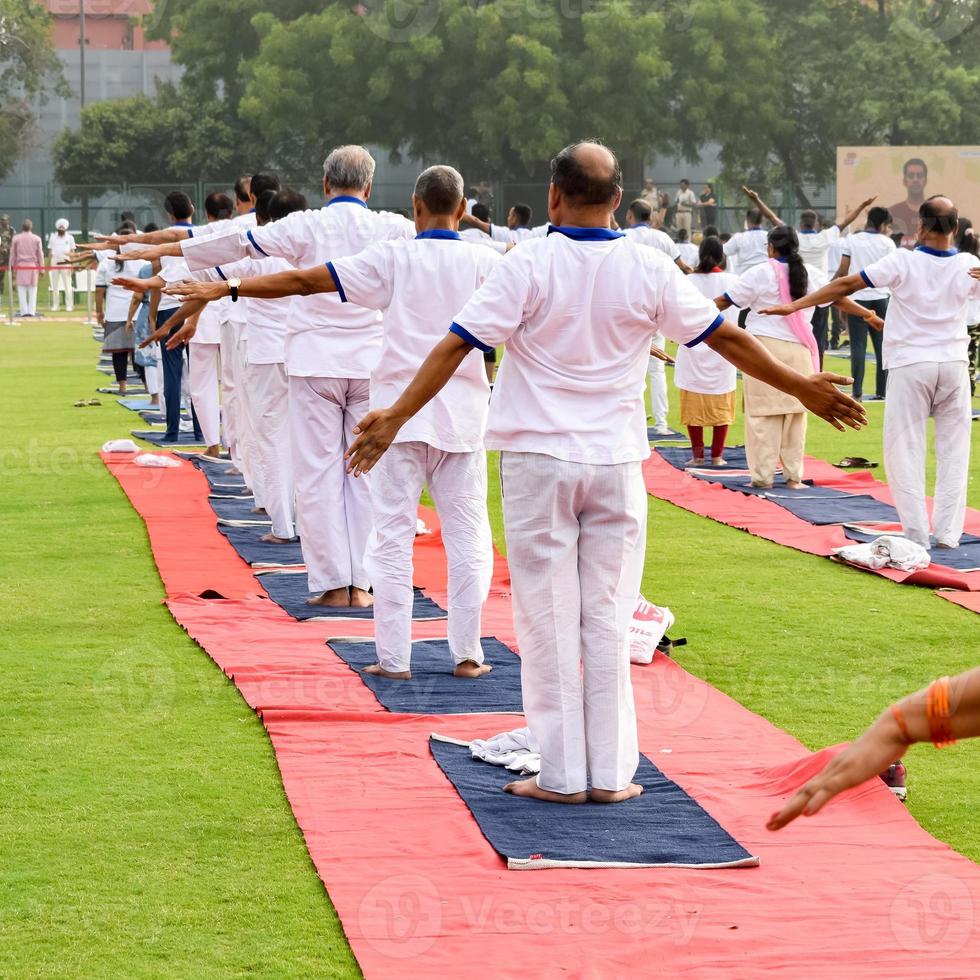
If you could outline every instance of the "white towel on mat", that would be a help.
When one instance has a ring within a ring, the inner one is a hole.
[[[903,537],[888,535],[884,535],[871,542],[851,545],[836,549],[834,553],[847,561],[873,569],[889,567],[911,572],[927,567],[930,563],[930,556],[924,547]]]
[[[503,733],[486,740],[477,739],[468,744],[473,758],[506,768],[517,773],[530,775],[540,772],[540,748],[527,727]]]

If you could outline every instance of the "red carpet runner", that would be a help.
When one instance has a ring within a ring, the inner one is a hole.
[[[664,658],[634,671],[642,750],[763,862],[758,869],[714,871],[646,870],[508,871],[480,834],[469,812],[428,753],[427,736],[432,730],[467,739],[514,727],[514,716],[425,717],[389,714],[323,642],[329,635],[368,635],[371,622],[295,622],[259,593],[250,572],[216,530],[206,499],[206,480],[188,464],[174,470],[147,470],[113,457],[105,461],[146,522],[173,616],[237,684],[245,700],[260,713],[275,749],[287,796],[362,969],[368,977],[587,977],[609,976],[847,978],[980,976],[980,869],[924,832],[878,780],[848,794],[815,820],[802,820],[776,836],[764,831],[764,821],[777,805],[819,763],[796,740]],[[437,602],[445,599],[445,568],[438,533],[416,541],[416,580]],[[513,645],[505,563],[500,560],[484,621],[484,631]],[[445,635],[445,621],[415,624],[415,637]],[[225,599],[198,598],[207,589]]]

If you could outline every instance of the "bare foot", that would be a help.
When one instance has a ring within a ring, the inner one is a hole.
[[[492,666],[487,664],[479,664],[469,659],[458,664],[454,670],[454,676],[464,678],[477,678],[489,673],[492,669]]]
[[[266,515],[267,513],[266,509],[261,507],[254,507],[250,509],[250,513],[258,515]]]
[[[643,791],[643,787],[637,784],[631,783],[626,789],[619,791],[611,791],[592,788],[590,797],[592,802],[599,803],[617,803],[640,796]]]
[[[799,481],[787,481],[785,485],[787,489],[794,490],[803,489],[805,486],[805,484]]]
[[[324,591],[320,596],[313,598],[307,600],[307,604],[314,606],[337,607],[349,607],[351,604],[349,590],[345,588]]]
[[[373,596],[368,591],[355,587],[351,587],[350,592],[350,606],[356,608],[369,608],[373,606],[374,602]]]
[[[213,446],[208,446],[204,452],[204,455],[217,458],[220,457],[220,445],[211,445]]]
[[[532,798],[554,803],[573,804],[581,804],[586,802],[588,797],[586,792],[570,794],[564,794],[545,790],[539,787],[536,775],[527,779],[509,783],[504,786],[504,791],[516,796]]]
[[[236,476],[237,475],[243,475],[241,470],[233,466],[224,471],[224,475]]]
[[[378,676],[396,680],[407,680],[411,679],[411,671],[389,671],[385,669],[379,664],[374,664],[368,666],[363,669],[363,673],[373,676]]]
[[[154,408],[160,408],[159,396],[152,396],[149,402],[149,407]]]
[[[286,544],[291,543],[296,539],[292,538],[285,538],[277,536],[270,532],[261,536],[260,541],[264,543],[277,544]]]
[[[772,489],[773,485],[772,483],[760,483],[752,482],[750,487],[757,489]]]

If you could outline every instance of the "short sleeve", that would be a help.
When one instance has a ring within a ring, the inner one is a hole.
[[[190,270],[195,271],[237,261],[249,255],[248,243],[245,233],[238,231],[232,231],[226,234],[184,240],[181,244],[181,252]]]
[[[851,236],[842,239],[841,246],[841,255],[850,257],[852,255]]]
[[[835,224],[825,229],[822,233],[824,237],[825,243],[829,246],[838,242],[841,238],[841,230],[839,226]]]
[[[873,288],[885,288],[890,287],[898,283],[901,277],[903,263],[901,253],[894,249],[886,256],[857,271],[868,287]]]
[[[384,311],[392,302],[392,262],[391,247],[383,243],[377,243],[354,255],[328,262],[327,267],[333,276],[340,299],[368,309]]]
[[[96,287],[107,287],[109,283],[107,272],[108,259],[104,258],[99,262],[96,273],[95,282]]]
[[[531,297],[531,280],[528,262],[522,258],[522,248],[508,254],[507,258],[502,260],[456,316],[450,329],[473,346],[487,352],[506,342],[516,331],[525,318],[525,313]]]
[[[757,299],[764,282],[768,278],[769,270],[768,264],[761,264],[750,269],[740,276],[736,280],[728,289],[725,294],[734,306],[744,309],[750,308]]]
[[[315,241],[307,222],[307,212],[299,211],[260,227],[256,226],[244,232],[247,255],[254,258],[281,257],[298,267],[310,265],[313,260],[307,251]],[[399,216],[391,215],[403,221],[407,221]]]
[[[724,253],[728,256],[735,256],[738,250],[738,246],[736,240],[736,236],[733,235],[729,240],[724,243],[723,247]]]
[[[715,304],[700,293],[675,265],[658,273],[662,280],[662,286],[653,323],[657,331],[673,341],[692,348],[708,338],[724,321]]]
[[[515,237],[511,230],[504,226],[490,224],[490,236],[494,241],[506,243],[510,243],[515,241]]]

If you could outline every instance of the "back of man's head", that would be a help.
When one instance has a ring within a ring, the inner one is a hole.
[[[678,242],[685,243],[688,241],[689,235],[688,230],[683,227],[678,229],[676,235],[676,239]]]
[[[653,211],[651,205],[646,200],[640,199],[636,199],[629,204],[628,210],[637,222],[645,224],[651,222]]]
[[[233,203],[227,195],[219,192],[213,192],[206,197],[204,206],[206,215],[213,220],[222,220],[230,218],[234,209]]]
[[[236,180],[234,186],[234,191],[237,199],[240,203],[245,204],[250,200],[249,196],[251,177],[250,175],[243,175]]]
[[[918,216],[922,227],[926,232],[947,236],[958,230],[958,210],[951,200],[940,194],[927,199],[919,208]]]
[[[473,217],[485,222],[489,222],[491,217],[489,208],[484,204],[478,202],[473,205],[471,213],[472,213]]]
[[[552,184],[571,205],[584,207],[612,204],[621,190],[622,174],[618,160],[611,150],[594,141],[584,141],[567,146],[561,150],[551,162]]]
[[[306,197],[301,193],[290,187],[286,187],[275,192],[269,204],[269,216],[271,221],[276,221],[294,212],[307,210],[309,206]]]
[[[280,179],[277,174],[267,173],[259,173],[252,176],[250,180],[250,192],[256,199],[267,190],[276,191],[280,190]]]
[[[817,212],[811,209],[807,209],[800,212],[799,223],[800,229],[811,230],[815,230],[817,225]]]
[[[512,210],[516,219],[518,227],[526,227],[530,225],[533,213],[532,209],[529,205],[522,203],[517,203],[512,206]]]
[[[464,186],[463,179],[459,172],[450,166],[436,165],[425,169],[417,179],[414,190],[414,194],[430,214],[443,216],[455,214],[464,198]]]
[[[333,149],[324,162],[324,177],[334,192],[349,191],[364,192],[372,182],[375,171],[375,160],[364,147],[357,145],[346,145]]]
[[[164,206],[167,214],[178,221],[187,221],[193,214],[194,209],[190,198],[184,191],[174,191],[167,195],[164,202]]]
[[[757,208],[750,208],[746,213],[746,222],[751,227],[758,227],[762,225],[763,217],[761,210]]]
[[[719,237],[719,229],[714,225],[706,225],[703,229],[702,234],[702,238],[715,237]]]
[[[867,220],[867,225],[872,228],[879,231],[884,227],[892,222],[892,215],[888,208],[879,206],[875,206],[869,209]]]

